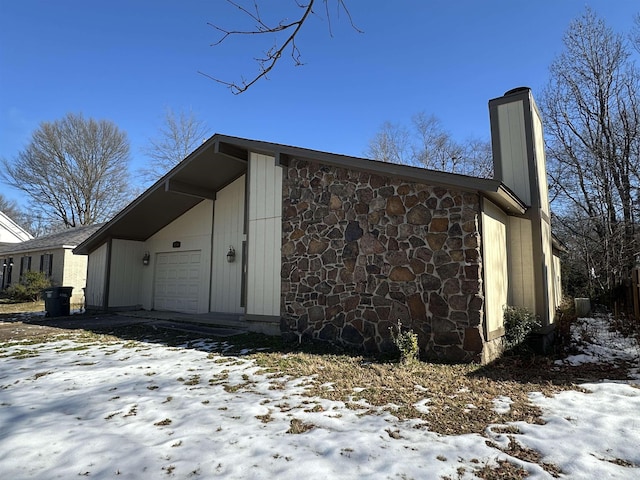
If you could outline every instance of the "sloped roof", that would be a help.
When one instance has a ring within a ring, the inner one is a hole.
[[[68,229],[48,235],[34,238],[20,243],[0,245],[0,255],[14,254],[58,248],[74,248],[100,229],[105,224],[101,223],[88,226],[77,227]]]
[[[168,224],[205,199],[215,199],[216,193],[245,173],[248,167],[249,151],[275,157],[277,164],[286,165],[290,159],[302,159],[355,170],[404,179],[408,181],[453,187],[463,190],[481,192],[510,213],[523,214],[527,207],[514,193],[498,180],[479,178],[360,158],[273,143],[215,134],[181,162],[75,249],[74,253],[88,254],[111,238],[144,241]]]
[[[1,230],[0,234],[1,243],[15,243],[28,240],[32,238],[32,235],[19,225],[7,215],[4,212],[0,211],[0,229],[5,231],[5,235]]]

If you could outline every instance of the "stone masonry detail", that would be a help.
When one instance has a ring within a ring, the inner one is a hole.
[[[484,345],[482,337],[483,306],[479,224],[480,201],[478,194],[398,179],[295,159],[291,159],[284,173],[283,190],[283,210],[281,328],[283,335],[291,340],[321,339],[370,351],[390,351],[394,348],[390,330],[398,322],[417,333],[422,356],[428,359],[459,362],[478,360]]]

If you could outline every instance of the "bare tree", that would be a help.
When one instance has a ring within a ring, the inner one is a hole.
[[[19,207],[16,201],[10,200],[0,193],[0,211],[9,217],[14,221],[22,226],[21,219],[23,213]]]
[[[639,172],[640,130],[640,75],[630,58],[630,50],[622,35],[616,33],[588,8],[583,15],[571,23],[564,37],[564,50],[550,66],[551,80],[542,97],[541,106],[544,115],[551,184],[550,192],[555,199],[554,207],[559,214],[559,219],[572,226],[579,219],[580,227],[572,227],[573,234],[582,236],[583,253],[590,256],[593,269],[589,274],[599,279],[594,285],[600,292],[610,290],[618,284],[627,269],[632,267],[635,244],[636,220],[634,216],[634,202],[640,182]]]
[[[463,147],[453,140],[449,132],[444,129],[439,119],[433,115],[427,115],[423,112],[413,115],[412,122],[419,141],[414,148],[414,157],[417,164],[426,168],[457,173],[460,171],[460,163],[462,159]]]
[[[385,122],[378,133],[370,140],[365,156],[378,160],[394,163],[406,164],[436,170],[482,177],[491,177],[493,172],[491,148],[489,142],[476,139],[469,139],[463,142],[456,141],[448,131],[444,129],[440,121],[437,117],[420,112],[411,118],[411,129],[402,125]]]
[[[386,121],[370,141],[369,146],[365,154],[368,158],[372,158],[383,162],[412,165],[411,148],[411,134],[404,126]]]
[[[334,3],[336,8],[335,16],[339,16],[340,12],[346,14],[352,28],[359,32],[362,32],[354,24],[346,4],[345,0],[308,0],[304,1],[296,0],[291,4],[299,8],[299,15],[293,16],[294,20],[290,20],[289,17],[273,20],[267,19],[260,10],[258,0],[253,0],[251,7],[232,0],[225,0],[231,5],[239,10],[243,15],[244,19],[251,22],[251,26],[246,28],[230,29],[217,24],[207,23],[222,35],[212,46],[218,46],[231,37],[255,36],[268,37],[274,43],[262,56],[254,58],[258,65],[258,73],[249,78],[238,81],[226,81],[214,76],[201,72],[201,74],[227,87],[235,94],[239,94],[245,91],[262,78],[265,78],[287,51],[294,65],[299,66],[303,65],[301,54],[296,42],[300,32],[310,17],[318,14],[314,9],[317,3],[323,4],[325,13],[329,26],[329,32],[332,36],[330,3]]]
[[[493,166],[493,153],[491,143],[487,140],[472,137],[465,140],[462,145],[463,147],[461,167],[461,173],[472,176],[482,178],[493,178],[494,173]]]
[[[51,233],[52,229],[50,225],[45,222],[41,213],[39,210],[29,209],[26,210],[20,207],[20,206],[16,201],[7,199],[4,195],[0,194],[0,210],[8,216],[19,225],[30,233],[35,237]]]
[[[86,119],[81,114],[67,114],[64,118],[51,122],[43,122],[33,134],[30,142],[12,163],[3,159],[4,170],[3,176],[6,183],[23,192],[30,198],[32,211],[41,212],[50,225],[63,225],[68,228],[96,223],[108,219],[120,209],[130,197],[127,181],[128,175],[129,144],[126,133],[122,132],[111,121]]]
[[[149,139],[148,145],[143,148],[143,153],[149,158],[149,162],[138,172],[145,181],[154,182],[185,158],[208,138],[208,128],[204,121],[200,120],[192,111],[186,112],[181,110],[177,113],[169,108],[165,110],[164,123],[160,128],[156,137]]]

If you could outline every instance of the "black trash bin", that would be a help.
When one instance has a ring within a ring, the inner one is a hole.
[[[42,294],[45,304],[46,317],[66,316],[70,315],[70,300],[72,295],[73,287],[53,287],[42,290]]]

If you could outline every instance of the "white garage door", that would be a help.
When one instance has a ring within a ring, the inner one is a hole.
[[[198,302],[201,284],[201,251],[187,251],[183,252],[157,253],[154,287],[154,309],[161,310],[189,313],[198,313]]]

